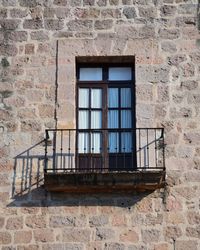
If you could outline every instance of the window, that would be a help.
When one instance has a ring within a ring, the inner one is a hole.
[[[80,168],[86,168],[98,170],[100,168],[117,170],[127,168],[132,168],[136,167],[135,146],[135,120],[134,75],[134,68],[132,64],[128,63],[121,64],[111,63],[92,64],[80,63],[77,66],[77,126],[78,130],[77,141],[77,166]]]

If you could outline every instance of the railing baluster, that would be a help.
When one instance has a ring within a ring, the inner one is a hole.
[[[132,165],[137,161],[137,168],[142,170],[149,169],[165,169],[164,129],[160,128],[139,128],[137,129],[101,129],[97,130],[87,129],[83,130],[69,129],[52,129],[46,130],[45,141],[44,170],[45,174],[49,171],[57,172],[64,171],[74,171],[81,172],[88,171],[92,172],[97,171],[134,171],[136,167]],[[53,134],[52,143],[49,139],[49,133]],[[73,133],[75,133],[73,137],[75,141],[73,144],[72,137]],[[47,153],[50,148],[51,150],[51,154]],[[108,162],[110,166],[104,165]],[[161,131],[161,135],[157,134]],[[107,147],[107,151],[103,147]],[[105,138],[108,141],[104,141]],[[135,141],[137,145],[134,145]],[[110,134],[110,140],[109,137],[109,132]]]
[[[71,168],[71,163],[70,165],[71,159],[71,144],[70,146],[71,142],[71,132],[69,129],[68,134],[68,167]]]
[[[141,159],[142,161],[141,156],[141,131],[139,128],[139,160],[140,164],[139,166],[141,169],[142,165]]]
[[[61,149],[60,147],[61,154],[61,158],[60,165],[62,170],[63,166],[63,130],[61,130]]]
[[[157,136],[156,129],[154,129],[154,136],[155,146],[155,150],[154,148],[155,152],[155,163],[156,169],[158,167],[157,164],[158,166],[157,157]]]
[[[53,138],[53,172],[57,171],[56,170],[56,157],[57,159],[56,154],[56,145],[57,131],[54,131],[53,135],[54,133]]]
[[[48,132],[48,130],[45,130],[45,153],[44,168],[44,172],[46,173],[48,169],[48,153],[47,146],[49,137]]]
[[[146,130],[147,134],[146,132],[147,136],[147,169],[149,166],[149,132],[147,128]]]

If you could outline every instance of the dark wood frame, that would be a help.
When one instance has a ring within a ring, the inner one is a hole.
[[[107,130],[107,115],[109,110],[113,110],[110,108],[108,109],[107,100],[108,87],[115,87],[119,89],[119,104],[120,102],[120,89],[124,87],[129,87],[131,90],[131,98],[132,108],[113,108],[115,110],[119,110],[119,125],[121,128],[121,110],[132,110],[132,129],[135,129],[136,120],[135,119],[135,66],[134,62],[130,63],[131,62],[118,63],[114,62],[110,63],[106,62],[97,63],[93,62],[89,63],[85,63],[78,62],[76,65],[76,75],[77,79],[76,90],[76,126],[78,129],[78,113],[80,109],[78,101],[78,92],[79,88],[101,88],[103,92],[102,108],[97,110],[102,110],[102,128]],[[108,81],[108,75],[109,67],[132,67],[132,79],[129,81]],[[102,81],[79,81],[80,69],[81,67],[88,68],[102,68]],[[104,143],[103,143],[102,147],[103,147],[102,159],[106,161],[102,163],[102,168],[108,169],[108,164],[109,158],[107,150],[108,146],[108,141],[106,138],[106,133],[103,133],[102,139]],[[136,136],[133,136],[132,143],[133,148],[133,152],[128,155],[132,155],[132,159],[134,161],[131,165],[131,169],[136,168]],[[120,155],[126,156],[124,155],[126,154],[121,152],[121,136],[119,136],[119,152],[117,153],[118,157]],[[76,165],[79,169],[79,159],[81,154],[76,151],[76,155],[77,163]],[[78,134],[77,132],[76,144],[76,148],[78,148]],[[88,157],[92,157],[96,155],[89,152]],[[83,110],[87,110],[91,111],[90,104],[88,109],[83,108]],[[113,155],[115,157],[116,153],[109,153],[109,155]],[[88,113],[91,115],[91,112]],[[133,156],[134,152],[134,158]],[[90,127],[90,122],[89,125]]]

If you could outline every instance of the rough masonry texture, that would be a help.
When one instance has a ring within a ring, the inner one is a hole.
[[[200,63],[199,4],[197,0],[33,0],[0,0],[0,177],[0,249],[5,250],[37,250],[56,249],[83,250],[100,249],[113,250],[200,250]],[[46,192],[43,187],[44,135],[45,128],[71,128],[75,128],[75,56],[121,56],[130,55],[136,57],[136,109],[137,127],[165,127],[166,137],[166,188],[150,193],[134,193],[130,195],[92,195],[72,196],[68,194]]]

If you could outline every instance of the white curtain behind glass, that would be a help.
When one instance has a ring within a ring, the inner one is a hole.
[[[90,139],[90,152],[95,153],[100,153],[101,143],[101,135],[102,134],[97,131],[89,133],[85,132],[83,132],[79,133],[79,153],[89,153],[89,137]],[[93,89],[89,90],[89,88],[80,88],[79,91],[79,108],[89,108],[89,91],[91,91],[91,108],[93,109],[98,108],[102,108],[102,89]],[[101,129],[102,127],[102,111],[100,110],[92,110],[90,114],[91,118],[90,123],[89,125],[89,110],[79,110],[79,129]]]
[[[102,89],[91,89],[91,108],[102,108]]]
[[[79,91],[79,96],[78,100],[79,104],[79,108],[88,108],[89,106],[89,89],[87,88],[80,88]]]
[[[128,153],[128,152],[132,152],[132,135],[131,137],[132,133],[130,132],[125,132],[121,133],[121,152]]]

